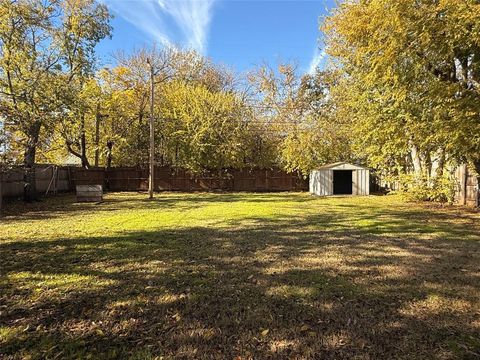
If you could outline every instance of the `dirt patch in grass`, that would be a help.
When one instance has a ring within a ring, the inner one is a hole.
[[[455,207],[443,208],[404,203],[395,197],[336,198],[328,199],[288,193],[284,194],[160,194],[155,201],[147,201],[144,194],[109,194],[103,204],[75,204],[72,197],[66,196],[31,205],[12,205],[0,222],[0,358],[128,358],[137,359],[166,358],[233,359],[285,358],[308,359],[383,359],[392,358],[415,359],[474,359],[480,357],[480,217],[477,212]]]

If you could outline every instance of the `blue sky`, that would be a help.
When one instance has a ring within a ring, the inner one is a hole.
[[[163,44],[173,44],[187,48],[193,48],[217,62],[226,64],[237,71],[243,71],[266,62],[273,65],[281,61],[297,61],[300,71],[307,72],[319,61],[323,58],[322,53],[318,48],[320,33],[318,29],[319,18],[334,6],[334,0],[169,0],[103,0],[115,16],[112,22],[113,28],[113,38],[102,41],[97,48],[102,63],[106,64],[111,62],[110,55],[120,48],[128,52],[136,48],[156,42]]]

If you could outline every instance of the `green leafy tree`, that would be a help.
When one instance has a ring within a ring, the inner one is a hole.
[[[77,105],[75,89],[81,88],[79,78],[84,77],[92,63],[94,46],[102,38],[109,34],[110,28],[108,24],[109,16],[105,6],[89,0],[62,0],[40,1],[1,0],[0,8],[0,113],[6,120],[7,131],[15,134],[23,150],[23,158],[25,190],[25,200],[32,200],[36,195],[34,165],[39,144],[48,142],[49,135],[59,121]]]
[[[305,177],[313,169],[326,163],[351,158],[348,134],[343,120],[338,117],[330,89],[335,80],[334,73],[320,71],[313,75],[297,76],[295,66],[286,64],[279,66],[277,71],[264,67],[250,77],[257,91],[256,96],[259,100],[257,108],[257,123],[267,127],[272,134],[271,143],[276,144],[276,162],[282,166],[288,171],[300,171]]]
[[[336,61],[344,75],[342,91],[350,96],[350,100],[344,103],[350,110],[353,119],[352,130],[356,132],[357,148],[367,156],[371,163],[387,172],[402,173],[414,172],[418,178],[433,184],[431,180],[443,176],[446,163],[467,160],[479,167],[480,141],[476,134],[480,134],[480,51],[480,3],[475,0],[456,0],[412,2],[400,0],[371,0],[367,1],[342,3],[326,21],[324,28],[327,35],[328,52]]]
[[[110,35],[111,28],[109,24],[110,16],[105,6],[97,4],[94,0],[68,0],[63,5],[63,12],[62,17],[63,25],[59,32],[58,45],[64,55],[64,64],[66,76],[65,101],[67,112],[63,118],[62,130],[69,153],[79,158],[83,167],[89,167],[90,163],[87,154],[87,136],[89,124],[94,124],[98,121],[100,106],[101,89],[93,78],[95,59],[95,45],[102,39]]]
[[[237,167],[242,163],[243,155],[241,146],[243,129],[241,119],[238,115],[239,101],[235,94],[219,91],[212,91],[202,84],[190,84],[180,81],[173,81],[162,87],[161,104],[159,109],[160,114],[157,128],[165,140],[162,145],[164,156],[169,163],[177,167],[187,168],[193,171],[200,171],[204,169],[218,169],[228,167]]]
[[[236,89],[235,77],[228,69],[217,66],[195,52],[175,49],[141,49],[129,55],[117,54],[118,66],[109,70],[105,69],[100,72],[99,79],[105,101],[102,110],[101,138],[107,143],[107,165],[113,161],[115,165],[144,166],[148,160],[148,100],[150,96],[148,58],[153,60],[155,72],[155,97],[154,101],[156,142],[155,157],[157,164],[188,168],[194,171],[242,164],[254,157],[246,141],[252,132],[246,130],[248,125],[245,120],[249,112],[245,100]]]

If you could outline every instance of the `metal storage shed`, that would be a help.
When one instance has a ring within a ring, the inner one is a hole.
[[[311,171],[310,176],[309,187],[310,193],[321,196],[338,195],[369,195],[370,191],[370,173],[368,168],[343,162],[335,163],[323,166],[315,170]]]

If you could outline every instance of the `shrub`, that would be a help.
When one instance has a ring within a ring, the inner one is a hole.
[[[433,178],[429,178],[425,176],[418,176],[410,174],[406,174],[399,176],[399,181],[401,185],[400,192],[407,201],[432,201],[452,204],[454,200],[456,188],[456,180],[448,173],[439,177]]]

